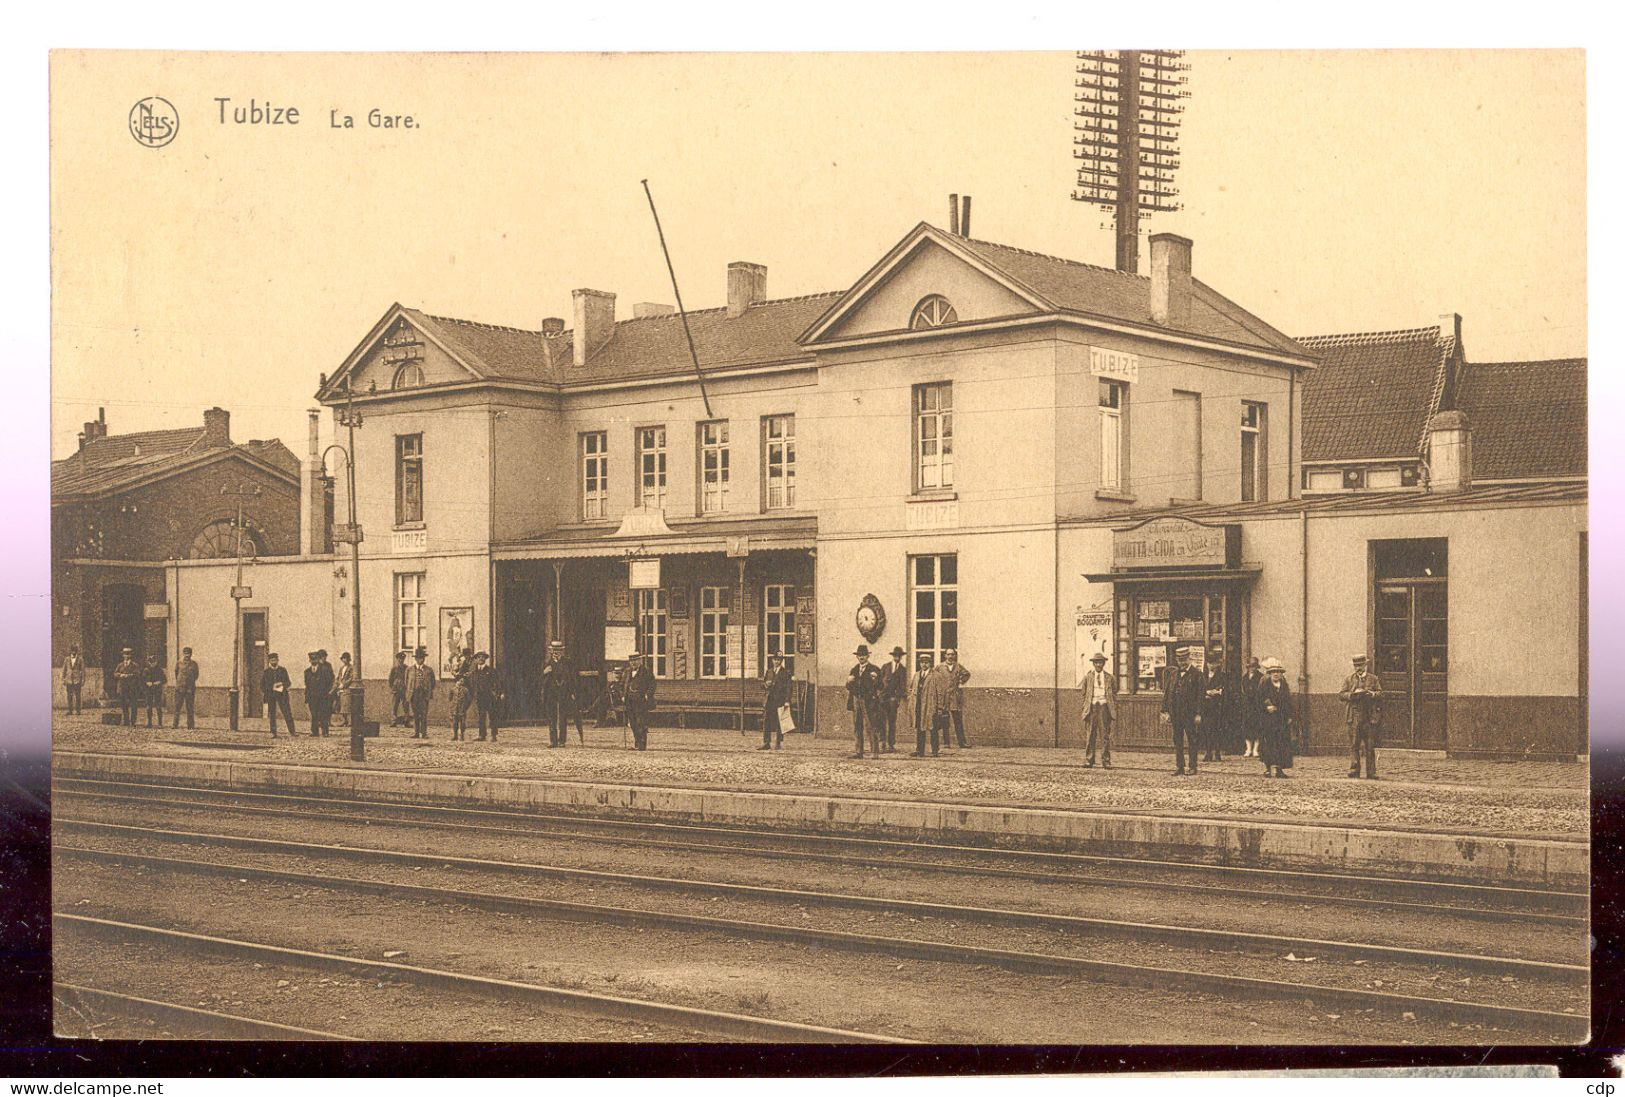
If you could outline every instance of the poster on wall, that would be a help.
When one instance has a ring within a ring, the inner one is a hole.
[[[629,624],[607,623],[604,629],[604,651],[606,661],[615,662],[626,661],[631,653],[636,649],[637,641],[636,626]]]
[[[1138,678],[1143,685],[1148,682],[1155,683],[1160,672],[1167,664],[1167,651],[1165,647],[1159,646],[1152,647],[1143,646],[1138,649]]]
[[[1075,634],[1076,670],[1075,683],[1080,685],[1092,667],[1090,660],[1097,652],[1105,655],[1107,660],[1105,670],[1111,673],[1114,669],[1112,646],[1113,613],[1110,609],[1080,609],[1075,613]]]
[[[459,607],[451,608],[441,607],[440,612],[439,632],[440,650],[437,673],[442,679],[455,675],[459,658],[463,650],[474,648],[474,607]]]

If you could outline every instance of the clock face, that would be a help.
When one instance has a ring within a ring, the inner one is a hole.
[[[873,629],[876,622],[876,615],[874,610],[868,606],[864,606],[859,609],[857,613],[857,624],[861,630],[869,630]]]

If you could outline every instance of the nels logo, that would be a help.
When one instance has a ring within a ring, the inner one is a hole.
[[[139,100],[130,110],[128,122],[131,135],[141,145],[151,148],[163,147],[172,141],[178,133],[179,125],[178,113],[172,103],[161,97],[153,96]]]

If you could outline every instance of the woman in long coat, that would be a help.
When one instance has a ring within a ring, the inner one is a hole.
[[[1264,662],[1269,677],[1257,689],[1255,720],[1260,732],[1259,756],[1265,767],[1265,776],[1288,777],[1284,769],[1293,765],[1293,750],[1291,727],[1294,710],[1292,693],[1286,681],[1283,665],[1272,657]]]

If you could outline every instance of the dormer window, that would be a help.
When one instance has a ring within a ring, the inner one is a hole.
[[[913,331],[934,328],[957,322],[957,313],[949,301],[941,295],[933,294],[925,297],[914,307],[909,326]]]
[[[424,374],[421,366],[410,362],[400,366],[395,372],[392,383],[392,389],[397,390],[417,387],[421,387],[424,383]]]

